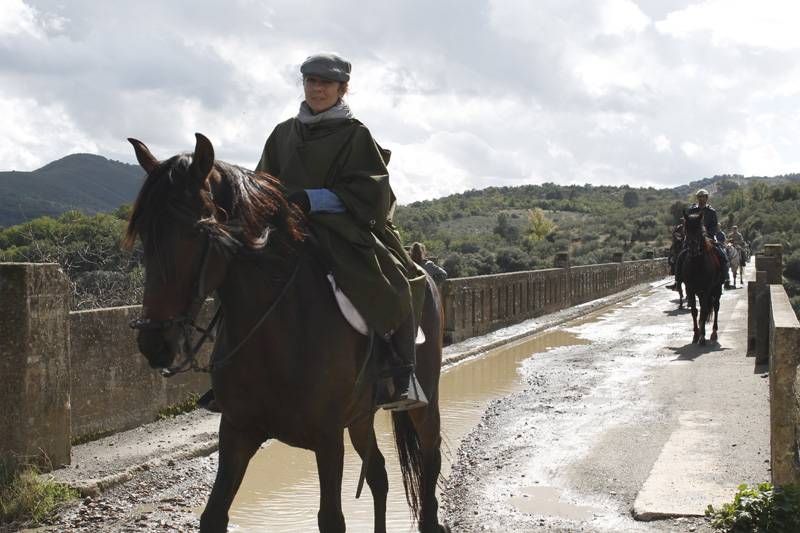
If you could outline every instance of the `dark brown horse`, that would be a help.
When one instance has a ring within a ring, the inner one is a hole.
[[[689,215],[684,213],[685,243],[681,272],[681,277],[687,287],[687,301],[691,307],[694,329],[693,343],[705,344],[705,325],[709,320],[713,310],[713,329],[710,339],[713,342],[717,340],[718,333],[718,315],[723,277],[719,258],[714,248],[714,244],[706,235],[703,223],[702,212]],[[700,302],[700,311],[699,322],[695,299],[696,295]]]
[[[200,522],[200,532],[226,532],[229,509],[251,458],[262,442],[272,438],[315,452],[320,486],[319,531],[345,532],[341,503],[345,427],[359,456],[368,459],[365,474],[374,499],[375,532],[384,532],[388,481],[383,457],[375,441],[371,387],[356,388],[357,377],[367,355],[367,339],[351,328],[339,312],[323,266],[305,237],[305,219],[299,211],[286,202],[277,179],[215,160],[212,144],[198,133],[195,151],[158,162],[143,143],[132,139],[138,161],[148,175],[135,203],[127,231],[127,243],[130,247],[138,236],[143,241],[146,271],[142,319],[137,322],[139,348],[153,367],[175,371],[189,367],[194,357],[187,338],[205,298],[216,290],[223,316],[211,359],[213,389],[222,411],[219,433],[219,464],[215,482]],[[441,464],[438,389],[441,360],[441,303],[430,279],[421,324],[426,340],[417,351],[417,375],[429,402],[427,407],[392,414],[406,495],[421,532],[444,532],[450,529],[438,523],[438,504],[435,492]]]
[[[670,266],[671,274],[674,275],[678,256],[683,248],[685,236],[683,223],[679,223],[672,228],[672,243],[669,251],[668,260]],[[682,288],[684,284],[681,282],[676,281],[674,289],[679,295],[679,309],[684,309],[684,294]]]

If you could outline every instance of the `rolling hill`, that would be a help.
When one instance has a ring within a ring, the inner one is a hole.
[[[40,216],[57,216],[69,210],[79,210],[88,214],[113,211],[123,204],[133,203],[142,182],[143,172],[140,167],[111,160],[93,154],[73,154],[48,164],[37,170],[29,172],[8,171],[0,173],[0,227],[15,225]]]

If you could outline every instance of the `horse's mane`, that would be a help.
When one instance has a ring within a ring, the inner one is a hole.
[[[196,223],[217,241],[229,246],[239,246],[252,250],[259,250],[266,246],[269,234],[274,230],[294,241],[304,239],[304,219],[299,210],[287,202],[280,181],[265,173],[255,172],[220,161],[215,161],[212,173],[197,192],[190,170],[192,154],[180,154],[161,162],[147,177],[133,206],[123,244],[130,250],[140,234],[156,235],[170,219],[181,218]],[[199,196],[200,204],[192,205],[194,194]],[[145,244],[151,247],[153,238]],[[196,212],[199,206],[202,212]]]

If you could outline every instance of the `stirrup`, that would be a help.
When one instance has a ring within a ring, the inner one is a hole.
[[[428,402],[423,390],[416,377],[415,373],[411,371],[407,390],[399,395],[393,378],[387,378],[378,383],[378,387],[383,387],[389,398],[385,401],[378,400],[377,407],[387,410],[401,412],[426,406]]]

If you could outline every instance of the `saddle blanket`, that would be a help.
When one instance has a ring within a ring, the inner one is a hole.
[[[337,285],[332,273],[328,273],[327,278],[330,284],[340,310],[347,321],[359,334],[366,336],[368,333],[368,327],[363,317],[343,291]],[[418,327],[415,342],[418,346],[425,343],[425,336],[421,328]]]

